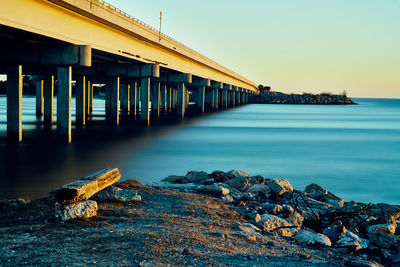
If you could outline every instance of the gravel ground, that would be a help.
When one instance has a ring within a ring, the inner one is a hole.
[[[63,266],[163,266],[167,265],[174,266],[221,266],[335,266],[348,265],[349,261],[362,260],[359,256],[347,254],[333,248],[325,248],[301,245],[292,238],[281,238],[271,234],[251,233],[238,229],[238,223],[246,222],[237,212],[224,205],[222,201],[216,198],[153,187],[143,186],[134,181],[120,182],[118,186],[137,190],[142,197],[142,203],[99,202],[98,216],[90,219],[58,223],[54,221],[54,200],[51,196],[17,207],[0,210],[0,266],[40,265]]]

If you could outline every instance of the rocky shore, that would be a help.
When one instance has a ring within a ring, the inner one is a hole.
[[[308,93],[301,94],[286,94],[279,92],[268,92],[263,94],[253,95],[249,95],[249,103],[264,104],[302,104],[325,105],[351,105],[356,104],[348,97],[344,94],[340,95],[336,95],[328,93],[314,94],[306,94]]]
[[[316,184],[311,184],[303,190],[294,189],[288,180],[280,179],[270,179],[259,176],[253,176],[243,171],[233,170],[228,172],[216,171],[212,173],[192,171],[183,176],[169,176],[161,182],[146,187],[135,181],[119,182],[93,196],[97,211],[84,219],[61,220],[55,216],[57,208],[53,193],[46,198],[32,201],[12,200],[0,202],[0,266],[35,265],[79,266],[84,265],[117,266],[180,266],[184,265],[215,266],[225,265],[242,266],[400,266],[400,230],[397,226],[400,215],[400,207],[395,205],[347,202]]]

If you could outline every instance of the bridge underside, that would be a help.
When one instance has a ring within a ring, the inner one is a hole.
[[[31,31],[26,29],[24,19],[14,12],[14,19],[20,20],[20,27],[16,28],[16,22],[10,22],[11,17],[6,12],[10,7],[6,5],[0,12],[0,74],[7,74],[7,136],[10,141],[18,142],[22,141],[22,75],[30,75],[36,86],[36,115],[43,118],[43,123],[48,126],[53,124],[53,103],[54,89],[57,89],[57,133],[61,141],[71,142],[71,109],[72,87],[75,89],[76,109],[75,125],[80,126],[85,125],[93,107],[93,84],[105,84],[105,108],[107,120],[113,125],[119,125],[120,113],[138,118],[146,125],[150,125],[150,117],[158,118],[162,112],[174,112],[182,119],[189,104],[189,93],[196,102],[196,108],[201,112],[234,106],[247,103],[247,95],[255,92],[255,85],[240,76],[205,58],[193,51],[193,60],[189,57],[185,47],[177,44],[172,44],[177,52],[169,51],[167,43],[157,48],[150,33],[143,34],[145,41],[124,32],[115,33],[115,29],[103,25],[107,32],[113,34],[102,37],[118,37],[119,44],[127,45],[129,40],[131,46],[145,54],[130,53],[128,49],[113,50],[106,46],[114,40],[109,40],[101,45],[82,40],[77,42],[71,41],[82,38],[82,34],[90,35],[89,32],[78,29],[70,29],[69,41],[64,29],[55,23],[60,30],[56,36],[50,26],[47,32],[38,29],[37,21]],[[92,25],[90,29],[98,27],[99,22],[80,16],[46,1],[16,0],[22,3],[48,12],[49,6],[56,15],[73,17],[75,24],[84,23]],[[69,2],[55,0],[51,2]],[[97,39],[92,36],[88,40]],[[73,34],[76,30],[80,35]],[[88,2],[84,0],[78,2]]]

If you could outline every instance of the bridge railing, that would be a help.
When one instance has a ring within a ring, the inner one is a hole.
[[[95,0],[107,6],[125,16],[144,26],[149,29],[156,32],[157,33],[165,38],[170,40],[171,41],[180,45],[188,48],[188,47],[175,39],[163,33],[159,30],[140,20],[125,12],[118,8],[103,0]],[[92,4],[92,0],[91,0],[91,2]]]

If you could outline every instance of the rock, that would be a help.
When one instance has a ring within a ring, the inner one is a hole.
[[[251,175],[246,172],[238,170],[232,170],[228,172],[227,175],[232,178],[245,177],[251,177]]]
[[[315,245],[315,244],[323,246],[331,246],[332,244],[330,239],[326,236],[322,234],[310,232],[305,230],[300,230],[296,236],[294,238],[301,242],[302,243],[308,244]]]
[[[383,267],[383,265],[374,262],[363,260],[348,260],[345,262],[345,266],[352,267]]]
[[[282,207],[282,209],[280,213],[279,214],[281,217],[286,218],[287,218],[293,215],[294,211],[293,207],[287,204],[283,204]]]
[[[382,203],[378,203],[380,204],[376,204],[372,205],[369,209],[367,209],[365,213],[372,216],[376,217],[377,219],[376,223],[383,223],[381,224],[387,223],[391,223],[396,220],[400,217],[400,208],[399,206]]]
[[[246,177],[235,177],[237,178],[232,178],[224,183],[242,192],[246,191],[250,186],[250,178]]]
[[[235,201],[233,197],[229,195],[226,195],[222,197],[222,200],[225,201],[223,202],[228,204],[231,203]]]
[[[343,199],[338,197],[327,190],[316,184],[310,184],[312,185],[308,185],[305,189],[305,194],[309,197],[316,200],[330,204],[336,207],[343,207],[344,203]]]
[[[182,176],[171,175],[161,180],[161,182],[175,184],[182,184],[186,183],[185,177],[183,176]]]
[[[216,182],[223,183],[228,180],[232,178],[226,173],[222,171],[214,171],[214,172],[210,174],[210,178],[214,179]]]
[[[204,183],[209,177],[207,173],[203,171],[190,171],[186,174],[185,179],[186,183],[204,184]]]
[[[64,221],[80,218],[90,218],[97,215],[98,206],[96,201],[90,200],[85,200],[87,201],[83,201],[64,205],[59,203],[55,203],[55,216],[57,220]]]
[[[356,234],[350,231],[348,231],[346,232],[340,236],[336,243],[336,246],[340,247],[344,247],[356,250],[356,251],[360,249],[366,249],[369,245],[369,241],[366,239],[361,238]]]
[[[307,197],[304,193],[298,192],[298,194],[295,194],[295,198],[297,202],[298,200],[299,206],[299,210],[301,210],[303,215],[307,220],[312,220],[316,218],[310,209],[310,206],[316,214],[325,214],[329,212],[333,207],[332,205]],[[302,197],[298,195],[301,193]]]
[[[297,228],[301,228],[304,220],[304,217],[297,212],[293,212],[295,213],[291,216],[285,219],[290,225],[293,225],[299,227]]]
[[[16,208],[30,203],[29,199],[28,201],[27,201],[21,198],[17,198],[19,199],[1,200],[0,203],[0,211],[2,210],[4,211],[11,208]]]
[[[135,201],[140,202],[141,200],[141,196],[137,194],[138,193],[134,190],[124,189],[116,187],[109,187],[105,189],[96,194],[95,197],[97,200],[104,201],[115,201],[128,202]]]
[[[400,252],[400,236],[396,236],[389,233],[387,233],[383,231],[378,231],[374,233],[369,233],[367,234],[370,242],[372,244],[379,247],[388,249],[393,250],[397,252]]]
[[[116,182],[120,179],[121,175],[118,169],[116,168],[114,169],[102,170],[92,174],[73,182],[56,189],[55,193],[55,197],[56,201],[63,204],[67,204],[89,199],[93,195]]]
[[[346,227],[345,227],[341,221],[336,221],[334,224],[324,229],[322,233],[327,236],[334,242],[336,242],[342,234],[346,233],[347,231]]]
[[[255,184],[251,186],[247,189],[247,192],[255,194],[259,194],[259,192],[261,192],[265,193],[266,196],[270,195],[271,191],[269,187],[269,186],[261,184]]]
[[[261,219],[260,223],[264,231],[277,233],[280,236],[292,236],[296,233],[295,229],[288,228],[284,228],[277,230],[276,229],[280,227],[290,226],[287,221],[277,216],[267,214],[263,214],[262,216],[261,214]]]
[[[282,179],[266,179],[265,181],[265,185],[266,185],[270,188],[271,194],[275,197],[279,196],[286,192],[291,191],[293,191],[293,187],[290,185],[289,181]]]
[[[224,187],[217,184],[212,184],[214,185],[204,185],[197,188],[196,191],[202,193],[214,195],[221,196],[221,195],[224,196],[229,195],[229,189],[225,188]]]
[[[394,235],[396,231],[397,225],[396,223],[391,223],[389,224],[384,224],[372,225],[367,228],[367,233],[370,233],[375,234],[381,232],[385,232]]]
[[[278,204],[269,203],[265,203],[267,204],[262,205],[263,210],[267,213],[269,214],[276,215],[280,214],[282,210],[282,206]]]
[[[198,187],[198,185],[192,183],[186,184],[178,184],[163,182],[156,182],[158,183],[154,183],[153,186],[156,186],[168,189],[175,190],[183,192],[195,192]]]

